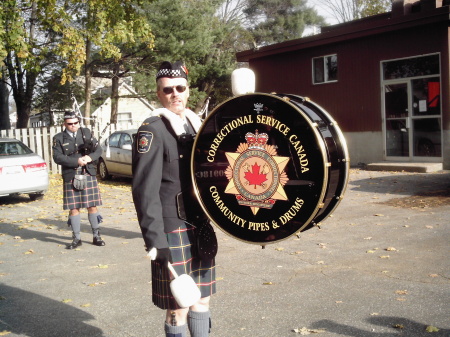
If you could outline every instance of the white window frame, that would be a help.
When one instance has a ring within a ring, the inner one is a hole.
[[[330,54],[312,58],[312,80],[313,84],[317,84],[334,83],[338,81],[339,80],[335,79],[330,80],[329,78],[328,63],[329,58],[335,57],[336,59],[336,65],[338,61],[338,57],[336,52],[335,54]],[[315,69],[315,60],[317,60],[318,59],[322,59],[323,61],[323,74],[324,80],[320,82],[316,82]]]

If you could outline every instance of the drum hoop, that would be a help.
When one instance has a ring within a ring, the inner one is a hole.
[[[226,234],[240,241],[251,244],[262,245],[273,244],[287,239],[297,234],[310,224],[321,208],[321,202],[324,200],[328,186],[328,180],[329,176],[327,167],[328,161],[325,143],[318,129],[317,124],[312,122],[304,112],[299,107],[292,103],[288,97],[278,96],[274,94],[260,93],[254,93],[250,94],[247,94],[235,96],[226,100],[213,109],[213,110],[202,123],[197,133],[197,135],[201,134],[208,122],[218,110],[230,101],[245,96],[268,96],[275,99],[283,101],[299,112],[311,127],[317,142],[319,146],[322,157],[323,181],[321,192],[318,199],[319,201],[312,212],[310,216],[301,227],[291,234],[281,239],[275,240],[268,242],[258,242],[248,241],[238,237],[228,232],[216,223],[214,219],[204,205],[202,198],[199,193],[199,189],[195,178],[194,169],[195,150],[196,150],[199,137],[195,137],[191,155],[190,165],[191,181],[194,188],[194,193],[204,213],[206,214],[213,224]]]

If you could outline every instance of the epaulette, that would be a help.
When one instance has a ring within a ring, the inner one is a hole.
[[[153,123],[161,119],[161,116],[152,116],[148,118],[141,124],[141,126],[145,126]]]

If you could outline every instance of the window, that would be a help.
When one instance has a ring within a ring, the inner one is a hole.
[[[119,112],[118,115],[118,124],[122,126],[127,127],[128,125],[132,123],[132,113],[130,112]]]
[[[121,134],[119,133],[115,133],[111,135],[109,139],[109,143],[110,147],[119,147],[119,142]]]
[[[337,80],[338,67],[337,64],[337,56],[336,54],[330,55],[314,58],[313,59],[313,83],[316,84],[331,82],[336,82]]]

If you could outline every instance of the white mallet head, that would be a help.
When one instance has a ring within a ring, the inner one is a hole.
[[[251,69],[247,68],[241,68],[233,71],[231,77],[232,87],[232,91],[235,96],[250,93],[255,93],[255,74]]]

